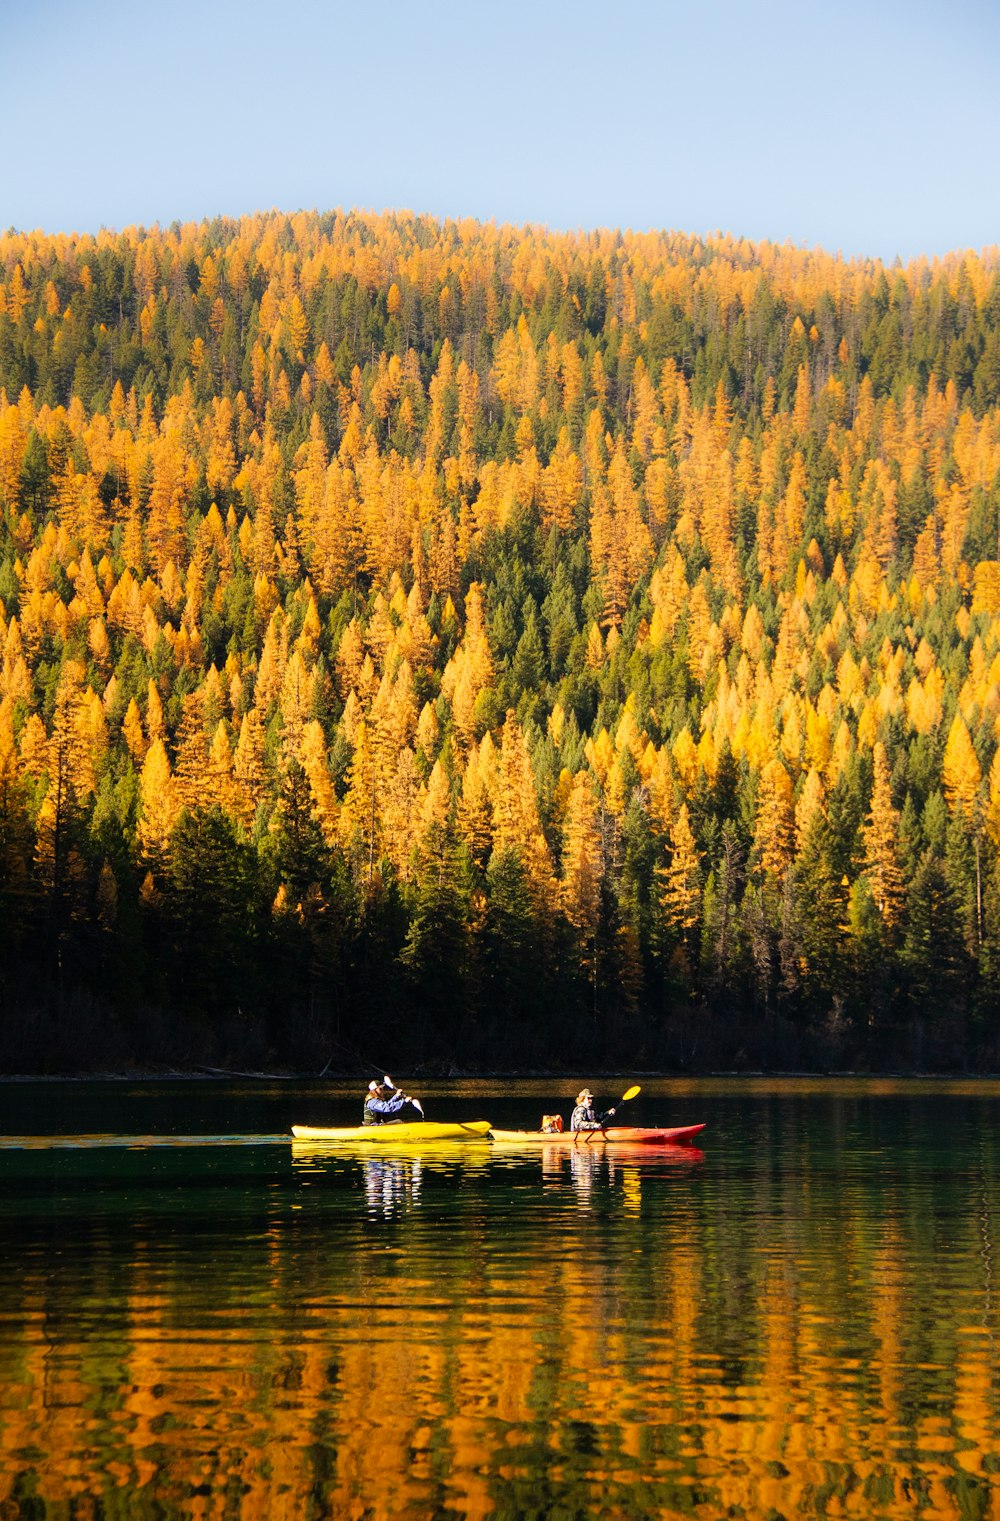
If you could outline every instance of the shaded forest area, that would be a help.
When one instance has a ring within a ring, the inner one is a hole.
[[[403,1067],[1000,1066],[1000,265],[993,254],[896,267],[735,240],[606,232],[574,235],[400,216],[272,215],[87,237],[0,235],[0,1068],[17,1071],[201,1064],[349,1068],[365,1057]]]

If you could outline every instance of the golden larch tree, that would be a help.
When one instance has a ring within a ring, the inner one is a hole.
[[[155,859],[165,854],[180,811],[180,806],[168,757],[162,739],[156,739],[150,745],[143,763],[140,779],[137,839],[144,854]]]
[[[877,742],[873,749],[874,774],[870,807],[862,832],[864,848],[864,872],[868,879],[873,899],[887,929],[894,929],[901,920],[905,896],[903,873],[899,853],[899,813],[892,804],[890,773],[884,744]]]
[[[567,919],[585,940],[592,938],[596,931],[599,912],[602,871],[602,842],[598,819],[599,809],[591,780],[587,772],[580,772],[573,778],[562,829],[562,881],[560,895],[561,906]]]
[[[661,884],[659,898],[665,924],[674,936],[689,941],[701,918],[701,858],[691,826],[687,804],[683,802],[669,826],[669,852],[667,864],[656,869]]]
[[[982,777],[981,767],[965,723],[960,713],[956,713],[949,732],[942,764],[942,778],[949,807],[953,813],[962,814],[971,820],[976,808]]]
[[[758,866],[766,883],[779,884],[790,862],[794,824],[794,816],[791,781],[785,767],[780,760],[773,758],[763,766],[759,779],[753,849]]]

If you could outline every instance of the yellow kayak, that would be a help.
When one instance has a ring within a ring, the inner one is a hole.
[[[386,1123],[366,1126],[328,1128],[304,1126],[292,1126],[292,1135],[295,1140],[325,1143],[348,1142],[352,1143],[363,1142],[378,1146],[445,1141],[452,1142],[462,1140],[487,1139],[490,1133],[490,1122],[483,1120],[463,1123],[451,1123],[427,1121]]]

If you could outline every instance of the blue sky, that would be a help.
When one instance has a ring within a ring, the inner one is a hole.
[[[176,0],[162,7],[133,0],[26,0],[5,16],[0,34],[0,88],[6,139],[0,182],[0,225],[68,232],[281,207],[398,209],[568,228],[604,226],[726,232],[891,259],[1000,243],[1000,7],[992,0],[955,0],[948,8],[919,0],[736,3],[732,0],[618,0],[617,5],[438,0],[347,6],[339,0]]]

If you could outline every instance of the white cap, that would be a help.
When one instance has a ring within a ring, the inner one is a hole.
[[[378,1090],[379,1086],[380,1085],[374,1080],[369,1083],[369,1091],[374,1092]]]

